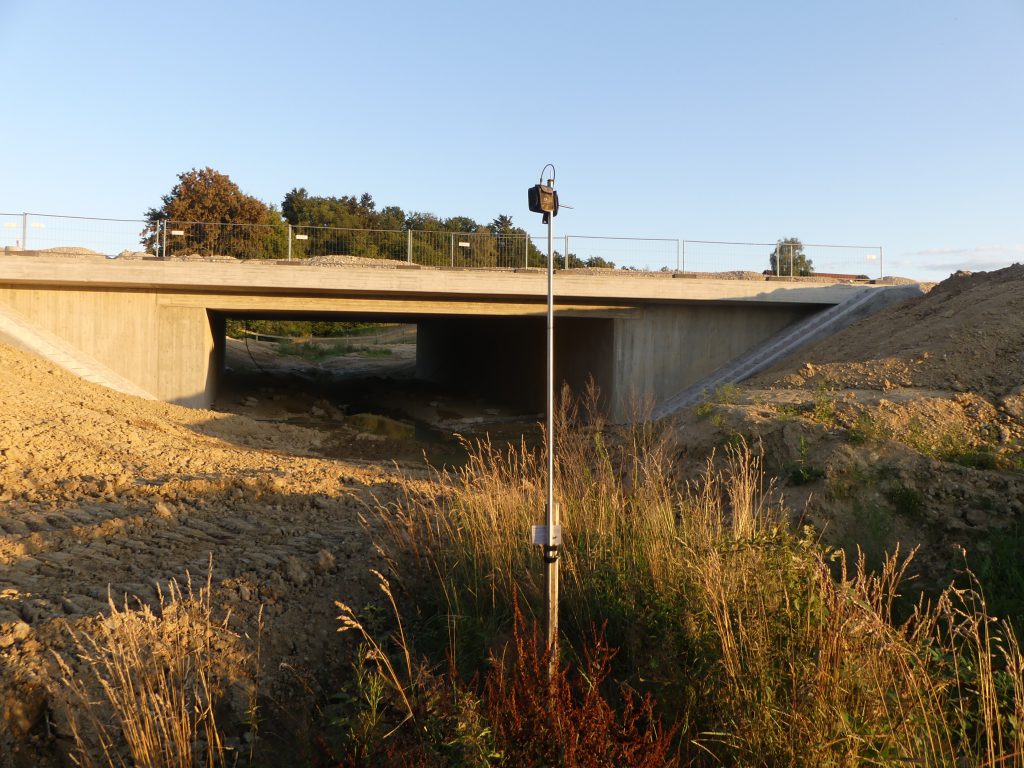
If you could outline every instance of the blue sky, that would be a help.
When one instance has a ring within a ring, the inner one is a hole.
[[[811,242],[883,245],[887,272],[934,280],[958,268],[989,269],[1024,260],[1024,0],[815,2],[433,3],[96,2],[0,1],[0,39],[5,75],[0,82],[0,210],[135,218],[157,204],[183,170],[207,165],[228,174],[245,191],[275,205],[294,186],[318,195],[371,194],[379,204],[488,221],[501,212],[538,234],[540,219],[526,210],[525,193],[547,161],[556,164],[561,198],[576,207],[556,218],[558,230],[584,234],[769,242],[792,235]]]

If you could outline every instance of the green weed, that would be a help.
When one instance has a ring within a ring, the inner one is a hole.
[[[915,488],[904,486],[898,486],[887,489],[884,493],[885,498],[893,505],[895,511],[901,515],[914,518],[919,518],[926,508],[926,501],[924,495]]]

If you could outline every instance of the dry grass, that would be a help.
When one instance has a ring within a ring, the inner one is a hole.
[[[185,768],[236,765],[252,757],[227,746],[218,718],[230,684],[242,684],[248,695],[248,712],[234,714],[247,716],[255,738],[255,655],[227,625],[227,619],[216,621],[210,604],[211,587],[209,573],[205,586],[195,590],[189,577],[183,590],[174,580],[160,594],[158,613],[143,605],[134,610],[110,600],[110,615],[97,620],[92,629],[72,633],[75,658],[70,662],[58,656],[63,678],[55,699],[65,716],[76,747],[72,759],[80,766],[132,766],[138,768]]]
[[[935,603],[921,605],[900,622],[893,615],[913,556],[892,555],[879,572],[869,572],[862,559],[849,568],[841,553],[823,549],[810,534],[790,532],[785,511],[765,484],[759,455],[743,444],[708,462],[702,480],[685,489],[673,486],[669,447],[648,423],[615,436],[593,415],[585,427],[560,430],[556,491],[563,510],[562,632],[567,641],[576,641],[607,619],[609,641],[622,648],[616,673],[655,693],[666,714],[682,722],[682,750],[691,764],[826,766],[1024,766],[1024,660],[1010,628],[989,618],[979,591],[947,590]],[[407,586],[418,584],[420,597],[432,589],[449,624],[449,643],[507,642],[513,603],[539,606],[542,572],[538,555],[525,544],[529,527],[542,517],[544,456],[522,449],[499,451],[487,442],[477,445],[464,469],[437,476],[434,490],[384,514],[390,532],[383,546]]]

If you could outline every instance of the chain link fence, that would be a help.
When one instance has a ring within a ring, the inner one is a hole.
[[[165,221],[154,223],[139,219],[111,219],[28,213],[0,213],[0,248],[4,252],[27,251],[70,255],[145,256],[173,259],[292,259],[318,264],[350,264],[359,259],[399,261],[429,267],[513,269],[547,267],[547,236],[418,230],[372,230],[288,225],[284,222],[255,225],[213,222]],[[605,269],[708,274],[738,272],[780,275],[815,275],[871,278],[883,276],[882,247],[799,243],[789,240],[772,243],[756,243],[656,238],[606,237],[562,234],[553,239],[555,266],[560,269]]]
[[[796,243],[783,241],[772,243],[756,243],[683,240],[680,251],[680,271],[702,273],[734,271],[765,273],[783,276],[795,276],[810,274],[870,278],[882,277],[882,250],[881,246],[855,246]]]
[[[147,224],[145,220],[86,217],[30,213],[12,214],[0,213],[0,248],[9,251],[24,251],[83,256],[92,255],[115,256],[126,253],[136,253],[142,250],[140,238],[143,229]],[[156,255],[151,249],[149,254]]]

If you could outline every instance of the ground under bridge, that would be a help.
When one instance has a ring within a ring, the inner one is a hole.
[[[417,370],[420,378],[475,388],[478,392],[538,408],[544,395],[546,272],[538,270],[464,270],[371,266],[315,267],[286,262],[255,261],[231,263],[6,255],[0,261],[0,307],[160,400],[201,407],[212,402],[223,361],[225,319],[232,317],[350,319],[417,323]],[[593,376],[611,418],[626,418],[640,401],[661,404],[806,318],[884,287],[804,281],[697,279],[669,274],[566,271],[555,274],[556,378],[579,390]]]

